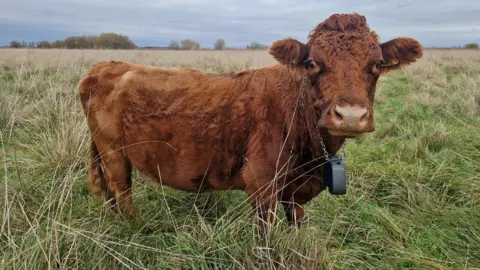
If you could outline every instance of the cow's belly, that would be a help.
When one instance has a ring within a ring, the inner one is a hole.
[[[218,137],[212,140],[207,135],[203,140],[191,129],[185,128],[180,124],[170,128],[164,123],[157,121],[156,125],[145,125],[131,124],[128,129],[124,129],[124,138],[123,143],[126,155],[133,167],[141,173],[159,184],[186,191],[205,191],[235,189],[243,189],[244,185],[239,171],[228,175],[222,174],[226,166],[230,166],[232,162],[225,164],[225,160],[236,160],[218,146]]]
[[[180,151],[176,153],[173,151],[167,150],[165,146],[150,144],[146,144],[142,146],[132,147],[127,150],[126,154],[132,165],[141,173],[157,183],[163,185],[186,191],[206,191],[236,189],[243,189],[243,183],[239,174],[234,175],[230,178],[220,178],[218,173],[219,167],[214,160],[210,159],[208,155],[204,155],[190,149],[179,149]]]

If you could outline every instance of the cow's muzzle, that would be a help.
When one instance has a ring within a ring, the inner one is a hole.
[[[318,123],[318,127],[327,129],[330,134],[336,136],[357,137],[365,133],[374,131],[374,124],[373,113],[371,109],[365,105],[353,104],[338,104],[332,103],[322,115]]]

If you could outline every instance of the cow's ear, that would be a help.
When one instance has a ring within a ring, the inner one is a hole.
[[[271,45],[269,49],[269,53],[280,63],[286,65],[290,67],[296,67],[302,65],[305,60],[307,59],[309,51],[308,46],[304,44],[299,41],[292,38],[287,38],[285,39],[276,41]]]
[[[380,67],[381,72],[389,72],[387,71],[398,69],[413,63],[419,59],[423,56],[423,48],[421,44],[416,40],[411,38],[402,37],[400,38],[396,38],[381,44],[380,45],[384,59],[384,63]]]

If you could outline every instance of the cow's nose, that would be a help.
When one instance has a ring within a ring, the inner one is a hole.
[[[333,111],[332,122],[334,126],[338,129],[346,131],[350,131],[359,132],[363,131],[369,122],[369,118],[368,111],[367,107],[363,106],[353,105],[333,105]]]

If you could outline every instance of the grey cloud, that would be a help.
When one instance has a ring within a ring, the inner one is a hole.
[[[380,36],[383,41],[398,36],[412,36],[427,46],[462,45],[467,42],[479,42],[479,35],[476,29],[480,29],[480,1],[475,2],[464,0],[451,1],[425,0],[392,0],[384,1],[362,0],[358,1],[350,0],[329,1],[297,0],[245,0],[241,2],[230,0],[190,0],[162,1],[148,0],[140,2],[129,0],[110,0],[99,2],[95,0],[72,0],[68,3],[57,0],[25,0],[3,3],[0,12],[0,24],[21,25],[35,28],[39,31],[47,33],[62,32],[93,34],[108,31],[113,31],[129,35],[135,40],[142,40],[153,45],[165,45],[171,39],[195,38],[205,46],[211,46],[216,38],[223,37],[228,45],[242,47],[254,40],[267,44],[284,37],[289,36],[305,41],[309,31],[317,24],[333,13],[356,12],[366,16],[369,24]]]

